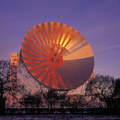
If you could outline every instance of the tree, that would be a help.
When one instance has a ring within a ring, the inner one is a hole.
[[[61,94],[59,97],[60,105],[63,109],[64,108],[66,104],[66,99],[65,101],[66,97],[66,93]]]
[[[40,92],[38,92],[34,94],[28,93],[25,97],[23,102],[26,108],[27,107],[34,108],[34,107],[37,108],[35,107],[39,108],[41,105],[42,107],[42,102],[43,104],[42,99]]]
[[[87,105],[87,103],[84,97],[85,96],[79,95],[72,95],[74,96],[69,96],[65,97],[67,98],[65,101],[65,103],[67,107],[78,108],[83,107]]]
[[[42,95],[43,94],[39,91],[37,91],[33,96],[35,97],[36,107],[39,108],[41,106],[43,106]]]
[[[95,78],[90,79],[86,87],[86,95],[90,96],[94,96],[96,100],[97,97],[99,101],[107,103],[106,104],[107,108],[111,108],[114,107],[114,95],[115,83],[115,79],[112,77],[107,75],[103,76],[105,75],[99,75],[99,74],[95,76]]]
[[[57,91],[51,89],[49,90],[48,90],[47,94],[44,94],[44,97],[47,102],[48,106],[49,109],[49,104],[52,110],[52,108],[55,103],[57,99],[58,101],[58,98]]]
[[[16,85],[17,78],[17,74],[15,73],[17,73],[17,69],[14,67],[13,66],[11,67],[12,69],[10,69],[10,62],[5,60],[0,60],[0,106],[1,106],[0,108],[4,108],[5,106],[5,99],[8,97],[9,100],[8,99],[7,104],[10,105],[11,103],[9,101],[10,100],[14,98],[14,100],[18,100],[17,95],[18,97],[17,91],[18,91],[20,90],[18,86],[19,85]],[[16,103],[17,102],[14,102],[14,106]],[[11,72],[9,71],[11,70]]]
[[[120,98],[120,78],[119,78],[117,79],[116,79],[115,83],[115,87],[114,92],[116,96],[116,97]]]
[[[118,78],[117,80],[116,78],[115,85],[114,93],[115,97],[115,107],[120,107],[120,78]]]
[[[10,65],[9,61],[1,60],[0,61],[0,107],[2,110],[5,106],[5,96],[4,95],[7,90],[7,83],[6,85],[8,78],[9,80],[9,75],[10,77],[9,73],[9,69]]]

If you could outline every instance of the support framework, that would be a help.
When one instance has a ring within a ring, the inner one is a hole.
[[[33,91],[31,92],[37,92],[39,90],[42,92],[47,92],[48,90],[48,89],[41,85],[35,80],[33,78],[28,72],[23,64],[23,66],[20,64],[22,64],[20,58],[19,54],[17,53],[11,53],[10,56],[11,54],[10,65],[9,76],[10,76],[7,82],[7,86],[6,101],[6,108],[22,108],[20,107],[24,108],[24,104],[21,105],[20,102],[21,104],[24,98],[24,90],[22,90],[20,85],[19,85],[22,81],[22,84],[26,86],[28,90],[29,89]]]
[[[19,102],[20,100],[21,94],[20,93],[20,89],[18,81],[18,66],[19,58],[19,54],[15,53],[13,53],[11,54],[10,65],[10,71],[9,72],[10,76],[7,83],[7,87],[6,100],[7,98],[6,103],[6,108],[10,108],[15,107],[19,108],[21,106]]]

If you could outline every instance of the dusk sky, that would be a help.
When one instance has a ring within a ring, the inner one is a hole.
[[[120,77],[120,0],[0,0],[0,60],[9,60],[10,58],[9,52],[10,53],[15,52],[19,53],[19,52],[21,48],[22,41],[25,35],[28,31],[30,29],[34,26],[41,23],[46,22],[57,22],[65,24],[75,29],[83,35],[89,43],[90,44],[94,54],[95,59],[95,63],[94,70],[95,74],[99,73],[99,74],[112,76],[116,78]]]

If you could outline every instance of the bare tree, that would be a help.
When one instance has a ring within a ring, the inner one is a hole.
[[[43,100],[41,91],[37,91],[38,92],[34,93],[33,97],[34,95],[35,99],[36,106],[38,109],[41,105],[42,108],[43,104],[42,98]]]
[[[120,78],[118,78],[117,80],[116,78],[115,85],[115,90],[114,91],[117,98],[120,98]]]
[[[9,80],[9,75],[10,77],[9,72],[9,68],[10,66],[9,61],[1,60],[0,61],[0,107],[1,109],[5,107],[5,96],[4,95],[7,90],[7,83],[6,85],[8,78]]]
[[[108,108],[112,108],[114,105],[114,93],[115,85],[115,81],[114,77],[112,77],[107,75],[103,76],[105,75],[99,75],[99,74],[94,77],[96,78],[93,78],[90,80],[89,81],[86,88],[86,95],[90,96],[94,96],[96,100],[97,97],[99,100],[99,101],[104,102],[106,103],[107,107]]]
[[[40,92],[39,92],[32,94],[30,92],[26,94],[23,102],[23,103],[26,108],[30,107],[28,108],[40,108],[38,107],[42,106],[43,100],[42,102],[42,98]]]
[[[68,93],[64,92],[66,93],[61,94],[59,97],[60,106],[63,108],[66,106],[66,94]]]
[[[48,107],[48,109],[50,105],[51,110],[53,106],[56,102],[57,99],[58,101],[58,98],[57,91],[51,89],[46,93],[48,94],[44,94],[44,97],[47,102]]]
[[[87,100],[86,102],[85,96],[79,95],[74,95],[72,96],[67,96],[65,101],[65,105],[68,107],[73,108],[79,108],[83,107],[87,105]]]
[[[115,107],[120,107],[120,78],[118,78],[117,80],[116,78],[115,85],[114,93],[115,97]]]

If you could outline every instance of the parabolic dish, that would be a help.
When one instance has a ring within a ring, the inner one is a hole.
[[[94,65],[94,56],[91,48],[89,44],[85,38],[77,31],[71,27],[64,24],[59,23],[55,22],[46,22],[37,25],[30,29],[25,36],[22,43],[21,52],[24,63],[29,72],[39,83],[44,85],[52,89],[65,90],[69,90],[74,89],[80,86],[89,79],[93,71]]]

